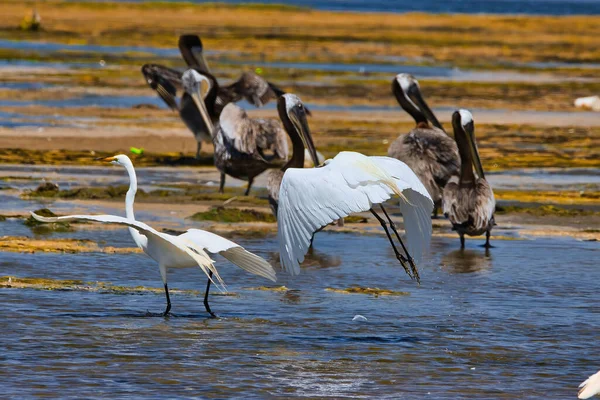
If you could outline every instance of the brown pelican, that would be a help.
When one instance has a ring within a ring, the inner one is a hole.
[[[452,174],[457,173],[460,165],[458,151],[455,141],[445,133],[442,126],[421,96],[418,81],[410,74],[398,74],[392,82],[392,91],[401,107],[414,118],[417,125],[407,134],[400,135],[389,147],[388,156],[395,158],[406,163],[415,173],[424,185],[435,203],[434,214],[436,216],[441,203],[443,189]],[[430,126],[428,119],[434,126]]]
[[[249,182],[245,194],[248,195],[252,184],[255,177],[269,168],[279,167],[288,158],[288,146],[285,132],[277,121],[266,119],[251,119],[243,109],[232,103],[227,104],[221,112],[218,125],[213,126],[207,109],[213,108],[218,88],[215,80],[190,68],[184,73],[183,79],[184,90],[191,96],[209,131],[213,140],[215,165],[221,173],[220,186],[219,192],[223,192],[226,174]],[[266,152],[273,152],[268,156]]]
[[[315,166],[321,165],[320,164],[310,132],[306,118],[306,110],[302,102],[296,95],[290,94],[285,94],[279,98],[277,106],[279,116],[288,135],[292,143],[292,155],[290,159],[281,169],[270,171],[268,178],[267,189],[269,194],[268,198],[274,214],[277,216],[277,212],[280,186],[285,172],[288,168],[303,168],[305,165],[305,148],[306,148]]]
[[[223,109],[227,104],[245,99],[256,107],[261,107],[266,103],[284,93],[281,89],[252,72],[244,72],[238,80],[226,86],[218,85],[216,78],[211,75],[208,65],[202,53],[202,43],[199,37],[195,35],[182,35],[179,40],[179,46],[182,56],[190,68],[210,77],[216,90],[214,100],[207,109],[213,123],[217,122]],[[147,82],[172,110],[178,110],[183,121],[194,135],[198,144],[197,148],[196,157],[199,157],[202,142],[211,142],[211,137],[189,94],[183,93],[179,103],[177,103],[177,90],[183,89],[182,82],[182,72],[171,68],[156,64],[145,64],[142,68],[142,72]]]
[[[466,110],[455,111],[452,117],[453,129],[461,160],[460,175],[456,174],[452,176],[446,185],[443,192],[443,211],[453,225],[453,229],[459,233],[461,242],[461,248],[464,248],[464,235],[477,236],[486,233],[486,242],[484,246],[487,248],[491,247],[489,241],[491,232],[494,222],[495,201],[493,192],[491,187],[485,178],[478,152],[474,134],[474,125],[471,113]]]

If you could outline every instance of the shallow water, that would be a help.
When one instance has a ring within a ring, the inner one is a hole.
[[[419,398],[429,395],[437,399],[472,398],[538,398],[540,390],[554,398],[573,397],[578,383],[600,366],[600,360],[587,347],[596,340],[600,316],[596,306],[599,271],[594,260],[599,248],[597,244],[569,240],[497,241],[488,256],[470,240],[466,251],[458,251],[458,240],[434,239],[432,259],[421,265],[422,286],[410,282],[392,256],[384,236],[363,236],[322,232],[317,236],[315,250],[296,279],[280,272],[278,282],[293,290],[286,293],[246,290],[266,283],[218,260],[233,297],[211,296],[211,306],[222,318],[206,319],[200,295],[172,294],[173,317],[146,317],[146,311],[159,312],[165,307],[163,294],[126,295],[85,292],[0,289],[1,317],[8,327],[3,333],[4,396],[48,396],[97,398],[144,394],[145,398],[164,397],[241,398],[288,397]],[[3,253],[0,268],[4,275],[111,282],[116,285],[161,287],[158,270],[151,260],[140,254],[31,254]],[[326,287],[345,288],[356,284],[405,291],[408,296],[378,297],[339,294],[325,291]],[[170,271],[171,288],[202,290],[206,280],[198,269]],[[242,245],[275,262],[276,238],[241,240]],[[118,235],[111,241],[130,246],[125,235]],[[357,313],[366,317],[367,322],[352,322]],[[87,238],[96,238],[97,232],[86,231]]]

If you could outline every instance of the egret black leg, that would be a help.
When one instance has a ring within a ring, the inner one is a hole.
[[[397,259],[398,259],[408,275],[412,278],[414,278],[406,264],[408,260],[402,255],[398,251],[396,247],[390,234],[385,221],[371,208],[370,211],[380,223],[384,230],[392,247]]]
[[[209,273],[209,277],[206,288],[204,300],[204,303],[206,311],[212,316],[210,317],[216,318],[217,316],[211,310],[209,305],[208,300],[209,291],[211,283],[211,280],[213,273],[211,270]]]
[[[247,196],[249,195],[251,187],[253,182],[253,178],[249,178],[248,185],[244,195]]]
[[[405,260],[408,261],[411,268],[413,277],[420,283],[420,279],[417,268],[412,257],[411,257],[400,236],[396,229],[394,222],[392,221],[384,207],[380,203],[380,207],[387,219],[391,228],[399,241],[406,256]]]
[[[460,235],[461,249],[464,249],[465,245],[465,239],[463,234],[458,234]]]
[[[171,303],[168,288],[168,286],[166,282],[164,285],[166,297],[167,302],[167,306],[165,311],[163,314],[163,316],[167,316],[169,314],[171,307]]]
[[[224,193],[225,175],[225,173],[221,173],[220,180],[219,194],[220,193]]]

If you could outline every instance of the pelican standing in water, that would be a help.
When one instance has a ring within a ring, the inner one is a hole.
[[[181,268],[200,267],[208,277],[208,281],[204,299],[204,303],[206,310],[211,316],[216,317],[209,307],[208,296],[210,285],[214,276],[219,286],[224,290],[224,283],[210,258],[206,252],[217,253],[248,272],[276,281],[275,272],[270,264],[262,258],[247,251],[242,247],[233,242],[212,233],[197,229],[191,229],[180,235],[176,236],[159,232],[144,223],[135,220],[133,205],[137,188],[137,179],[133,165],[127,155],[119,155],[112,157],[108,157],[101,160],[122,166],[127,170],[130,180],[130,186],[125,199],[126,218],[112,215],[76,215],[56,217],[44,217],[31,213],[37,221],[48,223],[63,221],[82,220],[122,225],[127,226],[134,241],[144,252],[158,263],[165,291],[167,306],[163,316],[169,315],[171,304],[167,281],[167,273],[169,268]]]
[[[217,122],[223,109],[227,104],[245,99],[256,107],[261,107],[266,103],[284,93],[281,89],[252,72],[244,72],[238,80],[226,86],[219,86],[216,79],[211,73],[203,53],[203,47],[200,38],[195,35],[182,35],[179,39],[179,48],[183,58],[189,67],[205,75],[209,76],[215,88],[215,98],[207,109],[213,123]],[[208,129],[189,95],[184,92],[177,104],[177,91],[183,89],[182,72],[171,68],[156,64],[145,64],[142,68],[142,72],[147,82],[157,93],[170,109],[179,111],[181,117],[188,128],[193,133],[197,143],[196,158],[199,158],[202,142],[212,142]]]
[[[208,127],[213,140],[215,165],[221,174],[219,191],[223,193],[226,174],[238,179],[247,180],[248,184],[245,195],[248,195],[255,177],[269,168],[276,168],[285,162],[288,157],[288,145],[285,131],[277,121],[266,119],[251,119],[244,110],[236,105],[231,103],[225,106],[219,118],[218,126],[213,126],[207,108],[211,108],[216,98],[217,87],[215,81],[205,74],[201,74],[191,68],[183,74],[183,81],[184,89],[192,98],[205,123]]]
[[[414,171],[424,185],[434,201],[434,215],[436,215],[441,204],[443,188],[453,174],[457,173],[460,165],[459,155],[456,142],[446,134],[443,128],[421,95],[418,82],[411,74],[398,74],[392,82],[392,91],[401,107],[412,116],[416,123],[416,127],[407,134],[401,135],[389,145],[388,156],[404,162]]]
[[[494,224],[495,198],[491,187],[485,178],[475,139],[473,117],[469,111],[462,109],[453,113],[452,119],[453,129],[461,160],[460,174],[453,175],[445,186],[443,193],[443,212],[453,225],[453,229],[459,233],[462,249],[465,243],[464,235],[477,236],[486,233],[486,242],[484,246],[487,248],[491,247],[489,240],[491,231]]]
[[[323,166],[318,168],[287,168],[280,186],[277,220],[281,263],[284,269],[296,276],[300,271],[299,266],[310,246],[313,233],[336,220],[357,212],[370,211],[383,227],[394,251],[396,257],[410,277],[419,281],[419,276],[416,264],[429,247],[432,230],[430,215],[433,208],[433,203],[426,189],[411,169],[401,161],[387,157],[370,157],[354,152],[341,152],[331,160],[327,160]],[[400,209],[403,215],[406,232],[407,245],[406,247],[382,203],[394,196],[398,196]],[[388,229],[388,224],[402,247],[404,254],[399,252]],[[377,203],[387,222],[373,208]]]

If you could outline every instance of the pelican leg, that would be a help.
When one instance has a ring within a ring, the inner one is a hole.
[[[407,274],[412,278],[414,278],[406,264],[407,260],[404,256],[400,254],[395,245],[385,222],[371,207],[370,211],[380,223],[384,230],[392,247],[396,257],[399,261]]]
[[[168,288],[168,286],[166,282],[164,285],[167,303],[167,305],[166,309],[163,314],[163,316],[168,316],[171,308],[171,303]]]
[[[420,279],[417,268],[412,257],[411,257],[400,236],[396,229],[394,222],[392,221],[384,207],[380,204],[381,209],[388,220],[390,227],[393,231],[400,243],[405,254],[406,254],[405,261],[408,261],[409,265],[410,265],[413,277],[420,283]]]
[[[213,275],[212,271],[209,272],[209,277],[206,288],[204,300],[204,303],[206,311],[210,314],[212,318],[216,318],[218,316],[212,312],[208,302],[209,289],[210,289],[212,275]]]
[[[247,196],[248,196],[251,188],[251,186],[253,182],[253,178],[249,178],[248,185],[244,195]]]
[[[437,205],[434,205],[433,213],[432,218],[433,219],[438,219],[438,215],[439,209]]]
[[[225,175],[225,173],[221,173],[220,180],[219,194],[220,193],[224,193]]]
[[[490,235],[491,235],[490,231],[486,231],[486,241],[484,245],[482,246],[488,249],[493,247],[495,247],[490,244]]]
[[[197,144],[197,150],[195,158],[196,160],[200,160],[200,154],[202,145],[201,141],[198,141]]]
[[[465,239],[463,234],[459,234],[460,238],[461,245],[461,249],[464,249],[465,247]]]

